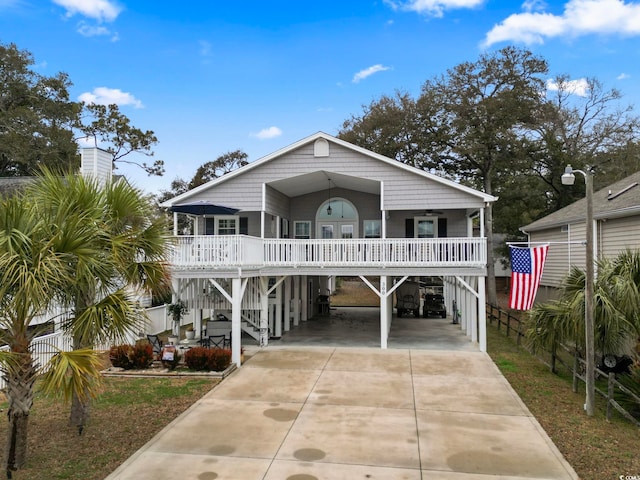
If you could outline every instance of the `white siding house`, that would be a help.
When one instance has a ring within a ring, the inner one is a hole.
[[[566,207],[521,228],[532,243],[549,242],[550,246],[540,286],[539,299],[549,298],[573,265],[585,269],[586,217],[586,199],[583,198]],[[640,172],[636,173],[594,193],[593,197],[594,221],[592,227],[594,231],[594,255],[598,258],[611,258],[628,249],[634,250],[640,248]]]
[[[494,197],[417,169],[319,132],[161,204],[174,212],[174,246],[171,263],[175,299],[179,298],[195,309],[226,310],[232,317],[232,346],[234,363],[240,362],[240,332],[257,330],[259,341],[264,345],[319,312],[322,307],[321,299],[335,276],[353,276],[362,278],[380,298],[380,346],[385,349],[392,318],[392,295],[399,284],[412,277],[437,276],[445,279],[445,294],[448,305],[455,299],[462,313],[468,335],[484,350],[486,346],[484,326],[486,258],[486,242],[483,229],[474,238],[472,218],[479,215],[482,224],[485,207]],[[197,206],[203,207],[188,214],[194,221],[194,235],[181,235],[177,228],[179,212]],[[379,278],[379,289],[366,279]]]

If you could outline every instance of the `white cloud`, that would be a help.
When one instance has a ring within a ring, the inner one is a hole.
[[[436,17],[442,17],[445,10],[468,8],[472,8],[477,7],[483,4],[486,0],[385,0],[383,1],[395,10],[413,11],[418,13]]]
[[[71,17],[77,14],[91,18],[100,22],[110,22],[114,21],[122,10],[122,8],[114,2],[109,0],[53,0],[53,2],[65,9],[67,17]]]
[[[383,71],[389,70],[391,68],[381,65],[383,64],[377,64],[360,71],[355,74],[352,80],[353,83],[357,83],[376,73]]]
[[[547,6],[547,4],[542,0],[525,0],[522,5],[522,9],[527,12],[538,11],[544,10]]]
[[[626,73],[622,73],[615,78],[618,80],[624,80],[630,78],[630,75]]]
[[[564,81],[559,84],[554,80],[552,79],[547,80],[546,84],[547,90],[554,91],[561,89],[566,92],[583,97],[587,96],[589,89],[589,85],[588,81],[584,78],[579,78],[581,79]]]
[[[120,89],[113,89],[105,87],[97,87],[91,92],[85,92],[79,96],[79,100],[80,100],[88,104],[98,104],[102,105],[117,104],[118,106],[127,105],[132,105],[136,108],[144,108],[142,102],[129,93],[121,91]]]
[[[566,3],[562,16],[548,13],[527,11],[523,13],[511,15],[490,30],[486,35],[483,45],[488,46],[501,42],[510,41],[521,42],[526,44],[543,43],[545,39],[562,36],[570,36],[575,37],[591,34],[617,34],[631,36],[640,35],[640,4],[627,2],[623,0],[571,0]]]
[[[275,126],[270,126],[272,127],[266,128],[255,134],[250,135],[261,140],[269,139],[279,137],[283,133],[281,129]]]
[[[111,41],[116,41],[120,39],[118,33],[114,32],[107,28],[103,26],[96,26],[90,25],[85,22],[81,21],[78,25],[77,32],[86,37],[105,36],[111,36]]]

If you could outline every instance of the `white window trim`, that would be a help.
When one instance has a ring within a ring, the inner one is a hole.
[[[231,233],[225,233],[225,235],[237,235],[239,231],[239,216],[235,215],[221,215],[219,216],[215,216],[215,235],[220,235],[219,230],[220,220],[228,220],[233,219],[235,227],[234,229],[234,233],[230,234]]]
[[[420,216],[418,217],[414,217],[414,238],[418,238],[419,230],[418,226],[420,221],[432,221],[434,225],[434,238],[438,238],[438,216]]]
[[[308,237],[310,240],[311,236],[311,221],[294,221],[293,237],[295,238],[299,238],[297,235],[297,225],[300,224],[306,224],[308,228],[307,227],[308,233]]]
[[[382,238],[382,221],[379,219],[365,219],[367,220],[363,220],[363,238]],[[368,237],[366,236],[367,232],[367,223],[377,223],[379,226],[380,236],[376,237]]]

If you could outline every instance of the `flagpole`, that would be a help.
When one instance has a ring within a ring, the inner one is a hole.
[[[585,291],[584,295],[585,299],[585,310],[584,314],[585,322],[585,343],[586,369],[585,373],[586,397],[584,408],[588,416],[594,416],[595,388],[595,357],[594,334],[594,249],[593,214],[593,174],[580,170],[573,170],[569,164],[561,178],[564,185],[573,185],[575,178],[574,171],[584,176],[585,180],[587,210],[586,215],[586,250]]]
[[[588,416],[594,416],[595,388],[595,359],[594,336],[594,253],[593,210],[593,175],[584,173],[586,190],[587,209],[586,220],[586,269],[585,292],[585,337],[586,345],[585,349],[586,353],[586,398],[585,409]]]

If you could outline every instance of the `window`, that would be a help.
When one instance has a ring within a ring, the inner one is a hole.
[[[234,216],[222,216],[220,217],[215,217],[216,223],[216,235],[233,235],[237,234],[238,218]]]
[[[341,238],[345,239],[349,239],[354,238],[354,225],[352,224],[344,224],[340,226],[341,228]]]
[[[364,220],[364,238],[381,238],[381,220]]]
[[[327,201],[321,206],[317,216],[318,220],[333,220],[338,221],[356,219],[358,218],[357,212],[352,204],[346,200],[333,198]],[[328,212],[329,205],[331,208],[331,213]]]
[[[437,217],[414,217],[414,233],[416,238],[437,238],[438,234],[437,228],[438,222]]]
[[[310,233],[311,221],[295,221],[294,224],[294,235],[296,239],[310,239]]]

